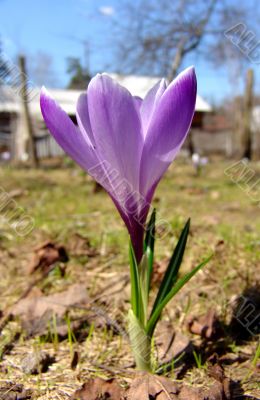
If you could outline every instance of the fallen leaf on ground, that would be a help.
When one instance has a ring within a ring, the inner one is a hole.
[[[181,400],[204,400],[204,396],[203,398],[202,396],[199,389],[198,388],[194,388],[187,386],[183,386],[179,394],[178,399]]]
[[[227,400],[224,393],[222,385],[220,383],[216,383],[209,389],[205,390],[205,389],[189,387],[190,386],[183,386],[180,392],[179,396],[179,400]]]
[[[203,388],[195,388],[190,386],[184,385],[181,390],[179,396],[179,400],[187,400],[185,399],[194,400],[228,400],[232,399],[231,388],[231,381],[225,375],[223,367],[217,363],[216,364],[209,366],[207,372],[208,372],[208,376],[214,379],[213,383],[210,387],[206,389],[202,387]]]
[[[161,282],[163,278],[167,268],[167,260],[161,262],[160,263],[156,262],[154,264],[152,278],[152,285],[159,285]]]
[[[139,372],[131,383],[130,387],[127,392],[127,400],[178,400],[178,387],[169,379],[165,377],[161,376],[153,375],[149,373],[145,372]]]
[[[222,366],[220,364],[216,364],[214,365],[210,365],[208,368],[208,372],[209,376],[213,377],[216,380],[222,383],[225,378],[224,370]]]
[[[227,387],[230,382],[223,373],[219,371],[219,366],[212,366],[211,375],[215,380],[215,375],[217,378],[216,382],[208,389],[193,387],[184,385],[180,388],[171,380],[165,377],[156,375],[146,372],[137,372],[128,390],[122,389],[114,378],[107,381],[100,378],[91,379],[82,386],[82,388],[76,391],[71,398],[71,400],[100,400],[104,399],[109,400],[191,400],[229,400],[232,398],[230,392]]]
[[[77,233],[71,237],[69,243],[69,252],[75,256],[84,256],[93,257],[97,255],[98,255],[98,253],[96,249],[91,245],[90,240],[86,237],[83,236],[78,233]]]
[[[68,256],[65,247],[57,244],[50,241],[48,241],[43,244],[35,248],[33,258],[28,268],[28,273],[31,274],[40,269],[44,274],[48,273],[56,262],[68,262]]]
[[[208,368],[208,375],[216,380],[208,389],[202,388],[196,388],[185,385],[182,387],[179,396],[179,400],[231,400],[231,383],[229,379],[225,376],[223,368],[217,364]]]
[[[119,385],[115,379],[106,380],[99,378],[90,379],[90,380],[83,384],[82,388],[78,390],[72,395],[71,400],[101,400],[105,399],[106,400],[122,400],[124,399],[123,395],[124,391]]]
[[[213,309],[209,309],[207,313],[206,314],[199,317],[190,317],[187,322],[188,328],[190,332],[199,335],[204,338],[208,339],[212,339],[217,336],[220,330],[220,327],[216,312]]]
[[[221,382],[217,380],[208,389],[195,387],[184,385],[182,387],[178,387],[175,383],[166,377],[153,375],[145,372],[139,372],[133,380],[127,392],[127,400],[230,400],[231,398],[229,387],[230,382],[223,373],[223,381]]]
[[[16,304],[15,304],[11,310],[11,315],[20,317],[24,328],[27,332],[29,336],[33,336],[35,334],[42,334],[49,329],[50,321],[55,320],[56,327],[55,328],[57,333],[61,336],[66,335],[68,329],[67,325],[62,319],[70,308],[89,304],[89,299],[85,287],[79,283],[71,286],[65,291],[46,296],[44,295],[38,290],[33,291],[29,296],[21,300]],[[75,328],[74,326],[74,322],[71,322],[71,329],[76,328],[81,322],[79,321],[75,321]]]
[[[223,367],[219,364],[217,363],[213,365],[208,367],[208,375],[212,377],[222,385],[223,391],[226,399],[230,399],[231,397],[231,382],[225,375]]]
[[[161,321],[160,328],[156,333],[155,337],[155,341],[158,357],[160,363],[170,363],[172,360],[177,359],[183,354],[187,354],[191,353],[192,349],[192,345],[190,339],[186,336],[179,332],[175,332],[172,323]]]
[[[16,384],[12,382],[7,382],[9,383],[2,383],[0,389],[0,400],[27,400],[32,399],[32,391],[28,389],[24,389],[23,385],[21,384]]]
[[[42,317],[47,310],[51,310],[59,316],[63,316],[67,310],[71,307],[78,305],[87,304],[89,300],[86,290],[84,286],[80,284],[76,284],[71,286],[65,291],[46,296],[42,295],[31,296],[27,298],[21,300],[14,306],[12,310],[12,314],[16,316],[16,315],[34,318]]]

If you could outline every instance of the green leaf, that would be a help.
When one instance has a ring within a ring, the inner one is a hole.
[[[172,288],[177,279],[178,274],[179,270],[183,257],[186,245],[189,232],[190,224],[190,219],[188,219],[181,234],[178,242],[173,253],[161,284],[155,301],[153,307],[151,314],[151,316],[157,307],[164,299]]]
[[[148,322],[146,329],[147,335],[152,336],[154,330],[162,311],[167,304],[179,291],[201,268],[207,264],[212,257],[212,255],[209,257],[197,266],[190,272],[188,273],[182,278],[177,281],[173,287],[162,301],[161,301],[153,312]]]
[[[129,247],[130,271],[131,289],[131,303],[132,309],[135,315],[136,315],[138,319],[140,315],[140,281],[138,267],[136,259],[131,241],[130,240]]]
[[[139,268],[140,289],[140,302],[142,309],[142,311],[140,315],[141,321],[145,327],[147,322],[148,314],[148,303],[149,293],[147,281],[148,277],[148,270],[149,270],[148,266],[148,262],[147,253],[144,253],[144,254],[138,268]]]
[[[147,273],[147,281],[146,279],[147,285],[147,294],[149,295],[151,280],[153,268],[154,254],[155,233],[156,210],[156,209],[153,210],[153,211],[147,227],[147,231],[144,243],[144,253],[146,254],[147,260],[147,268],[148,266]]]
[[[147,231],[144,243],[144,250],[145,252],[148,246],[153,249],[154,245],[155,230],[156,212],[156,208],[155,210],[154,208],[147,226]]]

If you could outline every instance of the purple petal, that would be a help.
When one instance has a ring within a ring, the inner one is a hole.
[[[88,102],[87,93],[82,93],[79,97],[78,102],[77,100],[76,114],[77,122],[79,126],[81,131],[85,133],[89,141],[94,148],[95,146],[94,139],[90,123],[88,107]]]
[[[40,100],[41,111],[47,127],[55,139],[65,152],[77,163],[85,170],[87,171],[95,166],[98,162],[94,150],[90,145],[86,139],[86,137],[72,121],[68,115],[62,109],[48,93],[44,87],[41,91]]]
[[[138,111],[139,112],[143,102],[143,99],[141,97],[137,96],[133,96],[133,99],[135,106]]]
[[[127,196],[134,190],[139,190],[139,174],[140,160],[143,143],[141,131],[141,124],[133,98],[129,92],[106,75],[97,75],[90,83],[88,89],[88,107],[91,127],[95,143],[95,147],[100,159],[105,160],[110,167],[110,171],[106,170],[110,178],[110,182],[112,189],[111,193],[123,207]]]
[[[150,197],[149,193],[153,193],[155,187],[166,170],[175,157],[185,139],[190,127],[194,113],[196,98],[196,77],[194,68],[192,67],[182,72],[168,87],[160,99],[158,104],[149,124],[144,146],[141,162],[141,167],[140,186],[143,194]]]
[[[143,132],[144,136],[146,136],[147,130],[152,117],[153,113],[156,112],[156,108],[161,97],[165,91],[166,89],[166,83],[165,79],[162,79],[152,87],[145,97],[142,103],[140,111],[141,113]]]

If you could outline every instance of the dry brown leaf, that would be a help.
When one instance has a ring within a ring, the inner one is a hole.
[[[133,380],[127,393],[127,400],[204,400],[231,400],[230,390],[226,390],[230,385],[230,381],[223,375],[223,382],[216,382],[208,389],[187,386],[185,385],[179,389],[176,384],[166,377],[153,375],[145,372],[139,372]]]
[[[216,380],[220,382],[221,384],[224,381],[225,377],[224,371],[223,367],[219,364],[214,364],[216,365],[210,365],[208,368],[208,375],[212,377]]]
[[[22,384],[18,384],[11,382],[7,382],[5,383],[1,383],[0,392],[0,400],[28,400],[33,398],[32,394],[32,390],[28,389],[24,389],[23,385]]]
[[[99,255],[98,254],[97,250],[93,247],[91,245],[90,240],[86,237],[83,236],[78,233],[77,233],[71,237],[69,243],[69,252],[74,255],[77,256],[84,256],[93,257],[97,255]]]
[[[152,285],[159,285],[161,282],[163,278],[167,268],[167,260],[165,260],[159,263],[157,262],[154,263],[152,278]]]
[[[47,296],[44,296],[41,292],[36,290],[30,293],[30,295],[16,303],[11,310],[12,315],[20,317],[24,328],[27,332],[29,336],[33,336],[35,334],[43,334],[49,326],[49,321],[53,321],[53,317],[55,314],[57,333],[63,336],[67,334],[67,326],[62,319],[69,309],[78,306],[86,305],[90,302],[85,287],[79,283],[71,286],[65,291]],[[74,322],[71,322],[71,329],[76,328],[80,322],[75,321],[75,327],[73,326]]]
[[[90,379],[90,380],[83,384],[82,388],[78,390],[72,395],[71,400],[104,400],[102,399],[111,400],[122,400],[124,399],[123,395],[124,391],[119,385],[115,379],[106,380],[99,378]]]
[[[226,399],[230,399],[231,397],[231,382],[225,375],[225,373],[223,367],[219,364],[218,363],[208,367],[208,375],[212,377],[221,384]]]
[[[39,318],[43,316],[47,310],[53,311],[56,315],[60,317],[64,315],[69,308],[78,305],[86,304],[90,301],[84,286],[80,284],[76,284],[71,286],[65,291],[46,296],[42,295],[32,296],[20,300],[12,309],[12,315],[19,316],[27,318]]]
[[[138,372],[136,376],[132,382],[130,387],[127,392],[127,400],[177,400],[178,388],[171,380],[165,377],[153,375],[149,373],[145,372]]]
[[[183,386],[181,389],[181,390],[178,397],[179,400],[204,400],[204,396],[203,398],[198,388],[192,388],[187,386]]]
[[[138,372],[132,382],[127,392],[127,400],[206,400],[231,400],[230,380],[225,377],[223,369],[217,365],[210,368],[210,375],[216,380],[209,389],[186,386],[186,384],[180,388],[168,378],[151,374],[146,372]]]
[[[191,342],[188,337],[179,332],[175,332],[172,323],[162,321],[158,330],[155,336],[155,342],[159,361],[162,363],[170,363],[173,359],[177,359],[182,353],[189,354],[192,350],[192,346]]]
[[[30,264],[28,268],[28,273],[31,274],[40,269],[44,274],[48,273],[56,262],[68,262],[68,256],[65,247],[57,244],[50,241],[46,241],[46,242],[39,246],[35,248],[34,253],[35,253]]]
[[[207,313],[197,318],[195,317],[191,317],[187,322],[189,331],[192,333],[199,335],[204,338],[208,339],[212,339],[217,336],[220,330],[220,327],[218,319],[216,313],[216,311],[212,309],[209,309]]]
[[[209,389],[196,388],[187,386],[183,386],[180,392],[178,399],[181,400],[228,400],[231,398],[226,396],[224,389],[224,386],[219,382],[214,383]]]

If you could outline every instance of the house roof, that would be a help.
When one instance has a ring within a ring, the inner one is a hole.
[[[134,95],[144,98],[146,94],[161,78],[159,77],[140,76],[130,75],[125,76],[117,74],[108,74],[113,78],[130,91]],[[205,101],[200,95],[197,95],[196,104],[196,111],[204,112],[208,112],[212,111],[211,105]]]
[[[120,84],[124,86],[134,95],[144,98],[149,89],[160,79],[156,77],[136,76],[133,75],[125,76],[114,74],[108,74],[113,78],[117,80]],[[78,98],[82,91],[83,90],[53,89],[48,89],[49,92],[66,112],[71,115],[75,115],[76,103]],[[0,112],[19,112],[21,105],[19,94],[19,88],[13,88],[6,86],[0,86]],[[40,114],[40,107],[39,102],[40,92],[40,88],[35,88],[29,92],[29,100],[30,98],[29,107],[32,114]],[[196,104],[196,111],[203,112],[211,112],[211,107],[201,96],[197,95]]]

